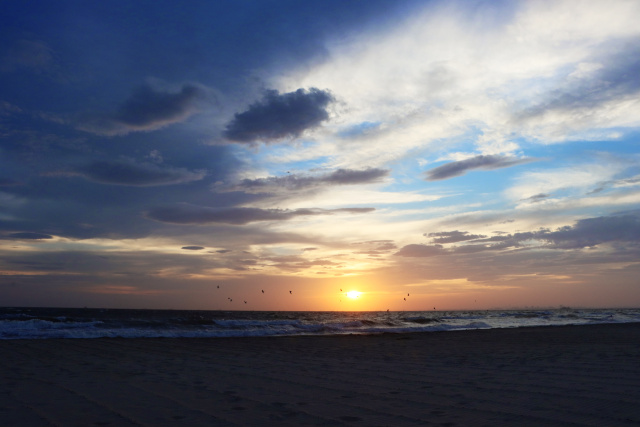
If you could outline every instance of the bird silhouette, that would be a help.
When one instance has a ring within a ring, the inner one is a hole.
[[[264,290],[262,290],[263,295],[264,294]]]
[[[289,293],[292,294],[292,291],[290,289]]]

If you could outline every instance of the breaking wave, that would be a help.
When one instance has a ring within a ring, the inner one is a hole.
[[[187,337],[196,338],[273,336],[288,335],[322,335],[400,333],[560,325],[575,325],[579,324],[640,322],[640,309],[580,310],[564,309],[552,310],[503,310],[481,311],[405,312],[267,312],[147,310],[103,309],[21,308],[0,308],[0,339],[92,338],[115,337],[126,338]]]

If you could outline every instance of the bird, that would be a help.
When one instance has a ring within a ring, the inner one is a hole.
[[[245,304],[247,304],[247,301],[244,301]]]
[[[407,296],[411,295],[409,294],[408,292]]]
[[[262,290],[263,295],[264,294],[264,290]]]
[[[406,297],[405,296],[404,301],[406,301]]]
[[[220,287],[218,284],[217,288],[219,289]]]
[[[289,293],[292,294],[292,291],[290,289]]]

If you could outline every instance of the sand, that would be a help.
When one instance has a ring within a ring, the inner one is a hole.
[[[0,340],[0,426],[8,426],[446,426],[640,426],[640,324],[621,324],[361,336],[242,338],[218,339],[132,339]]]

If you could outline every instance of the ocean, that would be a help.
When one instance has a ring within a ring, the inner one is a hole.
[[[38,339],[69,338],[84,339],[110,337],[129,338],[165,337],[170,338],[186,337],[197,338],[269,336],[401,333],[540,326],[640,322],[640,309],[526,309],[518,310],[379,312],[281,312],[257,311],[157,310],[73,308],[0,308],[0,339]]]

